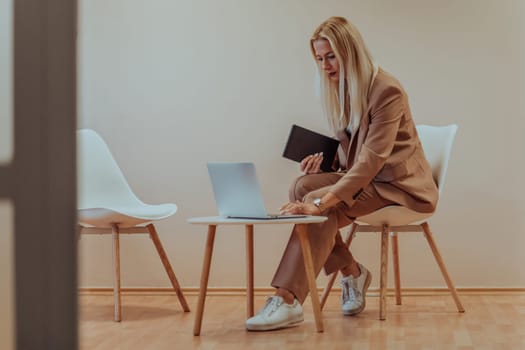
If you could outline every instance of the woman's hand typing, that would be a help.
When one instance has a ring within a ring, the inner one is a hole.
[[[283,205],[280,209],[280,214],[284,215],[289,214],[295,214],[316,215],[320,215],[321,213],[318,207],[312,203],[305,203],[298,201],[294,202],[290,202]]]

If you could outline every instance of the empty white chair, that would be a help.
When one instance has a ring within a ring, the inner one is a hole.
[[[103,139],[95,131],[87,129],[77,131],[78,147],[78,208],[79,234],[113,234],[113,260],[114,292],[114,321],[121,321],[120,280],[120,255],[119,240],[120,234],[149,234],[152,240],[184,311],[188,312],[189,308],[154,226],[151,222],[169,217],[177,211],[177,206],[173,204],[148,205],[142,202],[133,192]]]
[[[357,218],[351,228],[345,245],[349,247],[357,232],[381,232],[381,262],[380,285],[380,320],[386,319],[387,270],[388,244],[388,233],[392,238],[392,245],[396,304],[401,305],[401,292],[397,232],[423,232],[429,244],[433,254],[456,304],[459,313],[465,311],[433,238],[433,236],[427,221],[435,213],[419,213],[402,206],[387,206],[367,215]],[[432,169],[434,179],[441,195],[453,143],[458,126],[454,124],[442,127],[423,125],[418,125],[417,130],[427,159]],[[337,271],[331,277],[323,293],[321,300],[321,307],[323,307],[329,294],[337,275]]]

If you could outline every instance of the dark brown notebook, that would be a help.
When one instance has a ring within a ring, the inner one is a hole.
[[[306,156],[317,153],[323,152],[323,161],[320,167],[323,171],[328,172],[333,171],[332,167],[339,144],[338,140],[299,126],[294,124],[291,129],[288,139],[283,152],[283,157],[299,162],[303,160]]]

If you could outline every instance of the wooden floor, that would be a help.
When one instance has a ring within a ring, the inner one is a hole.
[[[244,296],[209,296],[206,301],[201,336],[196,338],[192,334],[197,296],[186,296],[192,312],[184,314],[175,295],[157,294],[125,294],[122,298],[122,323],[113,322],[113,300],[111,294],[80,295],[79,300],[80,319],[79,324],[80,350],[123,349],[127,350],[166,349],[345,349],[525,349],[525,293],[490,295],[460,294],[467,313],[458,314],[450,295],[404,297],[402,306],[396,306],[392,297],[388,299],[388,313],[386,321],[378,321],[378,297],[368,297],[366,310],[357,317],[343,317],[340,311],[337,293],[333,292],[323,312],[325,332],[317,334],[310,303],[304,305],[305,322],[297,327],[271,332],[246,332],[244,326],[246,304]],[[256,296],[256,310],[264,303],[264,296]]]

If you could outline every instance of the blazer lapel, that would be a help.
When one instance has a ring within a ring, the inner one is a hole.
[[[338,149],[339,163],[342,168],[346,169],[348,165],[348,159],[350,140],[346,131],[347,130],[341,129],[343,130],[338,130],[336,133],[336,137],[340,142],[340,146],[342,146]]]
[[[355,158],[359,152],[364,141],[364,138],[367,133],[370,116],[371,107],[370,94],[375,81],[380,69],[378,66],[375,66],[372,81],[371,81],[368,93],[368,103],[367,110],[365,114],[362,118],[356,129],[352,131],[351,137],[349,142],[349,146],[347,149],[346,160],[347,158],[347,170],[353,165]]]
[[[370,107],[369,107],[366,114],[363,117],[357,128],[352,132],[346,157],[348,161],[348,169],[354,164],[355,158],[359,152],[364,141],[364,138],[367,132],[369,120],[369,115]]]

